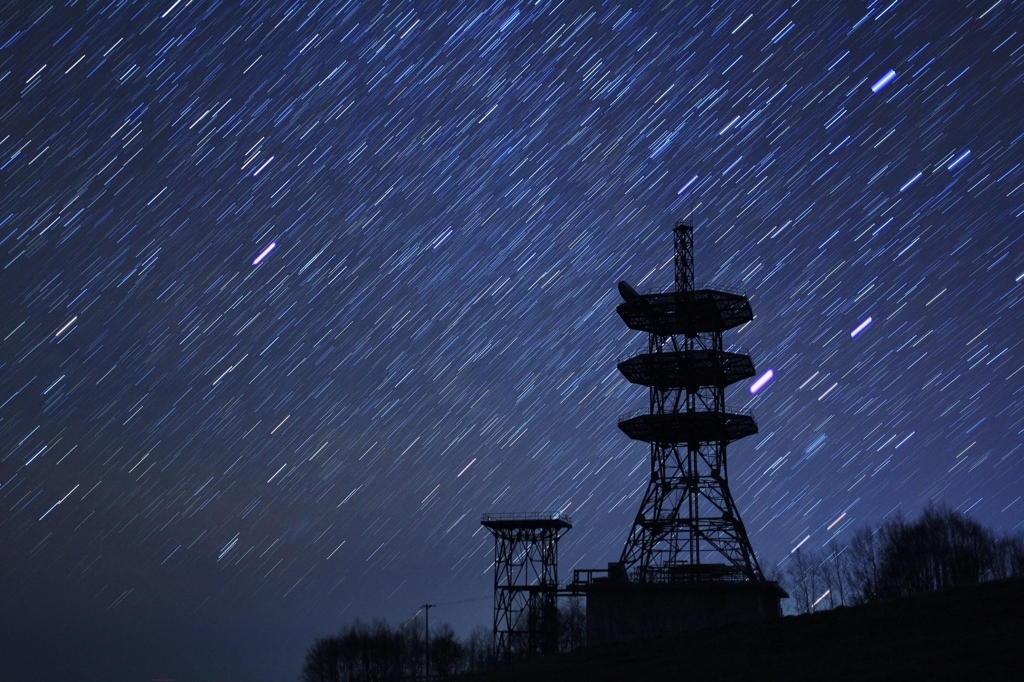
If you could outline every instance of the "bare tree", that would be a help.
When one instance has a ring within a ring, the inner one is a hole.
[[[484,625],[478,625],[471,632],[465,644],[466,654],[466,664],[468,672],[481,672],[493,669],[494,663],[493,632]]]
[[[878,569],[875,590],[878,597],[900,597],[932,591],[955,585],[975,584],[993,577],[996,557],[994,535],[981,525],[959,512],[931,506],[924,511],[919,519],[911,523],[898,518],[883,525],[884,541],[878,554]]]
[[[1024,534],[996,536],[993,532],[961,513],[944,507],[930,506],[912,523],[898,513],[877,527],[866,526],[857,531],[848,545],[842,546],[831,540],[823,555],[798,549],[787,559],[784,582],[793,599],[791,609],[797,613],[863,603],[877,599],[907,596],[959,585],[975,584],[983,581],[1024,575]]]
[[[442,623],[431,636],[431,674],[444,678],[463,672],[465,665],[465,648],[459,641],[450,625]]]
[[[814,610],[819,594],[823,592],[819,566],[821,561],[815,554],[806,552],[802,549],[797,549],[791,555],[786,571],[786,580],[791,596],[794,600],[794,606],[797,613],[809,613]]]
[[[343,628],[339,634],[331,637],[318,638],[307,651],[301,676],[302,682],[383,682],[406,679],[417,673],[416,642],[416,630],[401,628],[393,631],[385,621],[380,620],[368,625],[357,619],[354,623]]]
[[[415,677],[423,674],[423,670],[425,655],[424,619],[417,615],[400,627],[405,645],[405,673],[407,677]]]
[[[333,637],[318,637],[307,651],[301,676],[301,682],[342,682],[341,671],[339,667],[340,651],[340,639]]]
[[[581,597],[575,596],[564,600],[558,611],[558,623],[559,637],[558,652],[567,652],[585,645],[586,635],[586,611]]]
[[[827,601],[829,609],[848,604],[848,595],[850,591],[850,580],[848,560],[848,548],[839,546],[833,539],[827,546],[825,555],[822,559],[820,566],[820,574],[828,595]]]
[[[849,573],[851,580],[851,603],[857,604],[868,602],[874,598],[878,581],[878,547],[880,543],[877,537],[878,532],[869,525],[858,530],[849,546]]]
[[[994,549],[993,578],[997,579],[1004,578],[1020,577],[1024,576],[1024,534],[1018,534],[1014,536],[1006,535],[996,540]]]

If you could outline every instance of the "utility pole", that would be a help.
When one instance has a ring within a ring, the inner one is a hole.
[[[438,605],[434,604],[425,604],[421,606],[425,611],[425,679],[429,680],[430,676],[429,669],[430,660],[429,649],[429,609]]]

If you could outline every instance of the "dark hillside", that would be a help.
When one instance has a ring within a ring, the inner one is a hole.
[[[716,628],[695,633],[685,638],[673,637],[580,650],[568,654],[532,661],[510,670],[461,678],[467,680],[509,681],[686,680],[857,680],[1024,680],[1024,580],[1014,579],[946,590],[941,592],[863,606],[781,619],[774,623]]]

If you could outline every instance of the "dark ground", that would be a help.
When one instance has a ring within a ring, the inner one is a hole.
[[[910,598],[783,619],[772,623],[715,628],[681,637],[670,637],[584,649],[563,655],[525,662],[514,669],[459,679],[487,681],[698,680],[858,680],[1024,680],[1024,580],[1017,579],[961,588]]]

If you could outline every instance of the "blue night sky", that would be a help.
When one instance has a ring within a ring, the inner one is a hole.
[[[12,2],[0,8],[0,672],[4,679],[295,680],[306,645],[358,617],[404,622],[426,601],[461,633],[491,620],[492,537],[478,525],[484,512],[565,510],[575,525],[561,542],[560,575],[618,558],[647,480],[647,448],[616,429],[616,416],[645,406],[646,395],[619,376],[614,363],[646,343],[614,314],[620,278],[642,290],[672,285],[671,226],[689,215],[695,225],[697,280],[746,291],[757,318],[724,339],[747,350],[773,381],[752,396],[752,379],[728,390],[729,406],[754,411],[761,433],[729,447],[731,485],[762,565],[782,563],[794,547],[818,548],[899,510],[911,517],[930,501],[958,509],[1002,532],[1024,525],[1024,348],[1020,332],[1024,311],[1024,8],[1020,2],[720,2],[716,3],[454,2],[364,3],[329,0]]]

